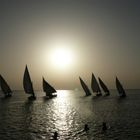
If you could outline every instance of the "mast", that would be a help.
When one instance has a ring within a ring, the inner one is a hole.
[[[48,96],[53,94],[51,93],[53,93],[57,92],[54,87],[53,87],[46,81],[45,80],[43,77],[43,91],[46,92],[46,97],[48,94]]]
[[[32,83],[29,72],[27,66],[26,64],[26,66],[23,79],[23,83],[24,91],[28,94],[32,94],[34,96],[33,84]]]
[[[98,94],[102,95],[99,85],[93,73],[92,74],[91,85],[92,91],[97,93],[98,96]]]
[[[92,95],[91,94],[91,93],[88,87],[82,79],[83,78],[79,77],[81,85],[84,90],[86,94],[86,96]]]
[[[104,91],[104,92],[109,94],[110,93],[109,90],[102,80],[98,77],[100,85]]]
[[[0,83],[1,89],[5,95],[11,95],[12,91],[7,83],[4,78],[0,75]]]
[[[120,96],[123,97],[127,96],[126,95],[125,91],[122,85],[116,76],[116,87]]]

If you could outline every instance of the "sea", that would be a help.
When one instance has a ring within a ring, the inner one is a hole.
[[[58,140],[140,140],[140,90],[126,90],[127,98],[119,98],[118,94],[116,90],[111,90],[111,95],[107,97],[95,97],[94,94],[85,98],[84,91],[76,89],[77,90],[57,90],[57,97],[50,99],[46,99],[44,92],[40,91],[36,91],[35,93],[38,98],[34,101],[28,101],[28,94],[25,94],[24,91],[14,91],[12,97],[7,99],[2,98],[2,92],[0,92],[0,140],[49,140],[53,139],[54,132],[58,132]],[[106,122],[107,127],[107,131],[102,131],[102,122]],[[86,133],[84,130],[84,125],[88,124],[89,129]]]

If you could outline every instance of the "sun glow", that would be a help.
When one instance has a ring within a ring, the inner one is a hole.
[[[51,65],[52,65],[57,68],[61,69],[65,69],[70,67],[71,65],[72,67],[74,57],[72,51],[68,45],[60,44],[55,45],[58,47],[53,47],[50,53],[49,59],[51,63]]]

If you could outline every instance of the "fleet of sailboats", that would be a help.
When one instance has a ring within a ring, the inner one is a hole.
[[[96,94],[96,96],[102,96],[101,90],[97,81],[93,73],[92,74],[91,84],[91,88],[94,94],[95,92]]]
[[[30,100],[35,100],[36,98],[34,91],[32,82],[30,76],[27,66],[26,64],[24,75],[23,78],[23,85],[25,93],[32,95],[31,96],[27,98]]]
[[[52,87],[43,77],[43,90],[46,94],[46,97],[50,98],[58,96],[56,94],[52,94],[57,92],[54,87]]]
[[[85,93],[86,96],[90,96],[91,94],[91,93],[88,87],[82,79],[83,78],[79,77],[80,81],[82,87],[85,92]]]
[[[126,97],[126,94],[124,89],[122,85],[116,76],[116,87],[118,91],[120,97]]]
[[[105,96],[109,96],[110,94],[110,92],[108,88],[104,82],[102,81],[100,77],[98,77],[99,83],[99,85],[93,73],[92,74],[91,84],[91,88],[94,94],[95,92],[96,94],[96,96],[102,96],[102,93],[100,87],[101,85],[101,87],[105,93],[104,97]],[[116,76],[116,87],[118,91],[120,97],[126,97],[126,94],[124,89],[122,85]],[[88,87],[80,77],[79,77],[81,85],[84,90],[86,94],[86,96],[87,96],[91,95],[90,91]]]
[[[2,91],[5,96],[5,98],[13,96],[12,95],[12,91],[7,83],[4,78],[0,75],[0,86]]]
[[[30,100],[35,100],[36,98],[33,87],[33,84],[31,80],[27,65],[26,65],[23,78],[23,86],[25,93],[32,95],[31,96],[27,98]],[[102,96],[102,93],[100,87],[101,85],[101,87],[105,93],[105,96],[109,96],[110,94],[110,92],[108,88],[104,82],[102,81],[100,77],[98,77],[99,83],[99,85],[93,73],[92,74],[91,84],[91,88],[94,94],[95,92],[96,94],[96,96]],[[43,90],[46,94],[46,97],[49,98],[56,97],[57,95],[53,93],[55,93],[57,92],[54,87],[49,84],[43,77],[42,80],[42,84]],[[2,91],[6,98],[7,97],[11,97],[12,95],[12,91],[7,83],[4,78],[0,74],[0,86]],[[122,85],[116,76],[116,87],[120,97],[126,97],[126,93]],[[83,89],[85,93],[85,96],[90,96],[91,94],[90,90],[80,76],[79,78],[80,82]]]

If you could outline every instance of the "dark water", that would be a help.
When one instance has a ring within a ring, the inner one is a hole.
[[[103,97],[96,99],[92,96],[88,97],[83,97],[83,91],[58,91],[58,95],[56,98],[49,100],[45,100],[43,92],[36,92],[37,96],[37,100],[33,102],[29,102],[26,95],[21,91],[15,91],[12,98],[4,100],[1,96],[0,101],[0,140],[50,140],[54,132],[57,131],[59,135],[58,134],[58,139],[63,140],[140,140],[140,90],[128,90],[127,93],[128,96],[124,99],[119,99],[117,95],[116,91],[112,90],[111,96],[107,97]],[[103,121],[107,122],[108,129],[105,133],[101,131],[101,126]],[[87,123],[90,129],[88,133],[83,132],[84,124]]]

